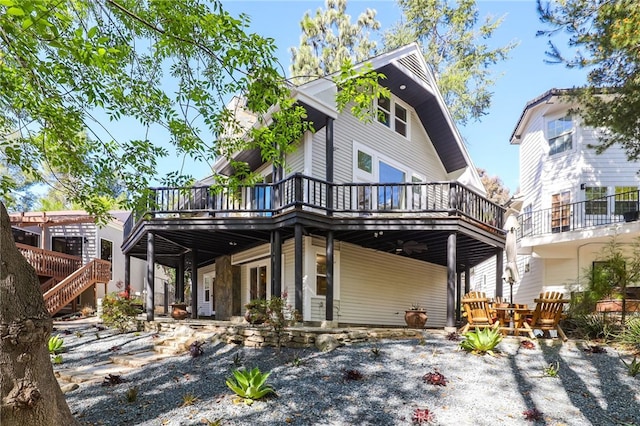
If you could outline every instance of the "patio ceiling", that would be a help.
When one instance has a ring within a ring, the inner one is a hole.
[[[333,229],[335,240],[353,244],[382,252],[390,253],[444,266],[447,266],[447,241],[450,234],[455,231],[457,238],[457,269],[460,271],[467,267],[472,267],[496,254],[496,249],[504,247],[504,238],[501,234],[479,229],[465,221],[455,218],[443,218],[439,220],[420,220],[412,222],[383,218],[376,220],[325,218],[321,221],[314,220],[313,216],[299,213],[297,218],[303,225],[303,234],[324,237],[328,229]],[[283,242],[293,237],[292,217],[285,217],[274,226],[272,218],[251,219],[237,221],[232,227],[211,221],[196,220],[186,223],[177,223],[173,221],[149,221],[137,230],[136,235],[124,248],[133,257],[146,259],[148,229],[155,232],[155,261],[166,266],[176,267],[181,255],[190,253],[192,248],[197,247],[200,267],[212,263],[217,257],[238,253],[253,247],[270,242],[271,229],[280,229]]]

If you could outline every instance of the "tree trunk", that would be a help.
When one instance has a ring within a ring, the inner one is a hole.
[[[79,425],[71,413],[54,375],[47,344],[52,328],[52,320],[46,309],[35,270],[27,262],[17,249],[13,240],[8,216],[4,204],[0,202],[0,370],[1,374],[0,393],[1,400],[0,415],[0,424],[10,426],[42,426]]]

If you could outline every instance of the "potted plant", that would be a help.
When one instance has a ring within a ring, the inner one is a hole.
[[[171,313],[171,317],[177,320],[181,320],[186,318],[188,316],[187,305],[186,303],[178,301],[172,304],[171,305],[172,309]]]
[[[267,319],[268,305],[267,300],[263,299],[254,299],[245,305],[246,309],[247,309],[244,316],[245,320],[251,324],[260,324],[264,323]]]
[[[419,303],[413,303],[410,309],[406,310],[404,318],[406,323],[409,328],[424,328],[426,322],[428,318],[427,316],[426,309],[422,307]]]

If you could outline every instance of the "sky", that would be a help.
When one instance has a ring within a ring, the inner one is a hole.
[[[475,166],[485,169],[492,176],[499,176],[512,194],[518,189],[518,146],[509,144],[510,136],[527,102],[553,88],[569,88],[582,85],[587,81],[585,71],[567,69],[562,65],[544,63],[547,37],[536,37],[536,31],[547,28],[539,21],[535,0],[478,0],[480,21],[489,14],[495,17],[504,16],[504,21],[488,42],[492,47],[502,46],[515,39],[520,44],[512,51],[510,59],[491,68],[499,78],[492,90],[494,94],[488,114],[480,120],[459,129],[466,143]],[[324,0],[223,0],[223,6],[233,15],[243,13],[249,16],[251,21],[250,30],[263,36],[273,38],[278,48],[278,56],[288,72],[290,60],[290,48],[299,45],[300,33],[300,21],[305,12],[309,10],[313,13],[320,7],[324,8]],[[401,18],[401,11],[394,0],[349,0],[347,11],[351,16],[351,23],[355,22],[359,14],[367,8],[376,9],[376,17],[381,23],[381,30],[388,29]],[[554,42],[568,52],[568,47],[562,43],[562,39],[553,37]]]

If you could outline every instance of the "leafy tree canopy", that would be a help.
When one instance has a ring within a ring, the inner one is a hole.
[[[640,159],[640,69],[640,8],[636,0],[568,0],[560,2],[537,1],[540,18],[550,29],[539,31],[539,35],[551,36],[559,32],[569,35],[568,43],[571,54],[563,54],[561,48],[549,40],[548,62],[563,64],[570,68],[588,68],[588,84],[582,89],[573,91],[571,97],[580,104],[579,113],[587,126],[608,128],[609,132],[603,132],[595,151],[600,153],[617,143],[625,149],[629,161]]]
[[[368,8],[359,15],[356,23],[352,24],[350,15],[346,14],[347,0],[325,0],[325,10],[318,8],[314,16],[308,10],[304,15],[300,24],[302,33],[300,39],[300,48],[291,47],[291,75],[296,83],[301,83],[339,71],[345,61],[358,63],[367,60],[375,54],[376,42],[369,38],[371,32],[377,31],[380,27],[380,23],[375,19],[376,11]]]
[[[55,170],[66,178],[59,181],[67,198],[104,220],[116,187],[122,186],[127,197],[122,204],[128,208],[140,207],[150,181],[158,178],[163,185],[179,185],[191,182],[193,177],[179,167],[163,176],[157,176],[158,159],[174,155],[190,161],[197,160],[212,164],[217,158],[226,157],[236,169],[231,178],[219,177],[219,182],[252,183],[252,175],[246,164],[234,161],[231,154],[243,149],[260,148],[264,160],[277,165],[309,126],[305,119],[305,111],[290,98],[289,86],[276,59],[274,41],[248,32],[249,18],[245,15],[234,17],[224,10],[220,1],[100,0],[85,2],[50,0],[0,0],[0,161],[18,169],[38,182],[46,181],[46,170]],[[260,125],[247,129],[225,105],[232,95],[238,95]],[[19,184],[4,173],[0,178],[0,194],[4,200]],[[140,137],[125,138],[113,136],[116,128],[145,129]],[[164,132],[165,140],[150,140],[149,133],[160,129]],[[355,91],[372,85],[351,86]],[[368,73],[366,78],[377,79],[378,74]]]
[[[490,70],[493,65],[508,58],[509,53],[518,43],[512,42],[504,46],[492,49],[486,42],[501,24],[503,18],[494,19],[488,16],[480,24],[478,10],[475,0],[463,0],[456,2],[444,0],[397,0],[403,12],[403,19],[384,33],[385,51],[416,41],[421,44],[426,61],[432,66],[445,101],[456,122],[463,125],[472,120],[478,120],[487,113],[491,103],[491,87],[495,82],[495,77]]]
[[[487,193],[487,198],[492,201],[500,205],[505,205],[510,198],[510,190],[505,186],[500,178],[496,176],[489,176],[487,172],[483,168],[478,168],[477,170],[480,177],[482,183]]]

